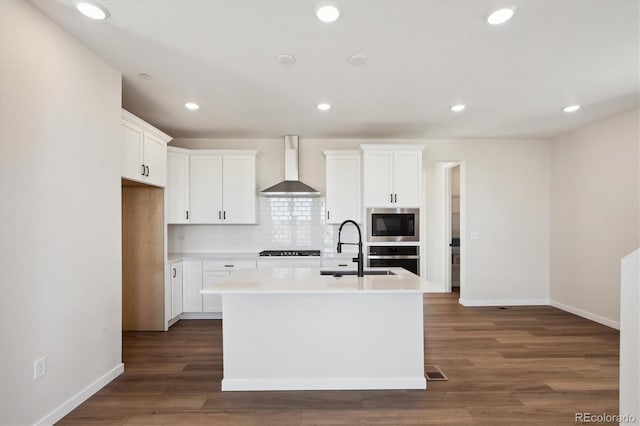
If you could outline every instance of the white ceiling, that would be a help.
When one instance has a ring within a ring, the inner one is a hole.
[[[111,12],[108,20],[100,22],[87,19],[76,11],[71,0],[30,0],[33,4],[123,73],[123,106],[175,137],[265,138],[297,133],[303,137],[350,138],[496,137],[547,138],[639,106],[639,0],[335,0],[342,8],[342,18],[331,24],[322,23],[314,15],[315,0],[99,0]],[[503,5],[516,5],[515,17],[501,27],[486,24],[487,12]],[[359,52],[368,56],[367,64],[353,67],[346,58]],[[279,54],[293,54],[298,61],[290,67],[277,62]],[[561,112],[563,106],[578,103],[584,107],[574,115]],[[196,100],[202,108],[191,113],[182,106],[186,100]],[[448,109],[457,102],[467,104],[467,111],[455,114]],[[317,102],[328,101],[333,107],[328,113],[316,110]],[[138,77],[139,72],[153,75],[152,81]]]

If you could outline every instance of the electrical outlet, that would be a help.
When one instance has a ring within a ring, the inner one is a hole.
[[[514,284],[518,284],[522,281],[521,280],[519,275],[514,275],[513,278],[513,282]]]
[[[46,357],[42,357],[34,361],[34,380],[38,379],[46,374]]]

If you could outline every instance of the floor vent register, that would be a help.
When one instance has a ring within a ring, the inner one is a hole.
[[[426,365],[425,368],[425,374],[428,381],[447,381],[448,379],[444,373],[442,371],[437,365]]]

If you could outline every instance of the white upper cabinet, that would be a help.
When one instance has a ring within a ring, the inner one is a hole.
[[[122,177],[127,179],[162,187],[166,185],[166,178],[167,144],[172,138],[127,111],[122,110],[122,117],[121,121],[123,134],[122,163]]]
[[[347,150],[324,150],[325,160],[326,196],[326,222],[332,224],[340,224],[345,220],[350,219],[360,223],[362,222],[361,217],[362,210],[361,205],[361,157],[359,151]]]
[[[364,152],[363,156],[364,172],[364,183],[365,191],[364,198],[366,207],[374,207],[389,206],[393,204],[393,151],[375,151],[373,152]]]
[[[157,137],[146,132],[145,131],[144,140],[144,149],[143,156],[146,173],[144,181],[149,184],[162,187],[166,186],[166,178],[167,144]]]
[[[183,216],[175,221],[171,221],[171,213],[169,223],[216,224],[249,224],[256,223],[256,151],[245,151],[187,150],[188,154],[188,183],[183,185],[183,192],[188,193],[187,209],[173,205],[171,200],[167,208],[169,212],[174,212],[178,215],[182,212]],[[177,165],[170,167],[170,189],[173,188],[173,174],[171,170],[179,170],[181,166]],[[175,178],[175,186],[180,186],[179,178]],[[179,203],[182,195],[175,195]],[[173,164],[179,161],[170,159]]]
[[[223,207],[223,223],[244,224],[256,223],[256,179],[255,172],[256,168],[255,159],[255,155],[237,154],[230,154],[228,155],[223,155],[223,163],[222,167],[223,173],[222,183]]]
[[[142,159],[143,157],[143,143],[144,137],[142,128],[136,126],[123,119],[121,122],[123,134],[123,162],[122,177],[132,180],[141,181],[144,179],[145,170]]]
[[[223,222],[222,191],[222,181],[223,177],[222,166],[222,155],[204,154],[199,154],[195,155],[192,151],[190,158],[190,171],[189,175],[190,187],[190,216],[189,223],[200,224],[215,224]]]
[[[422,146],[402,145],[362,145],[364,170],[365,207],[421,207]]]
[[[394,206],[401,207],[420,207],[421,196],[420,192],[422,171],[422,151],[396,151],[393,156],[394,160],[393,174],[394,178]]]
[[[167,223],[172,224],[180,224],[189,223],[189,158],[188,151],[182,149],[169,147],[167,155],[167,180],[166,191],[167,213]]]

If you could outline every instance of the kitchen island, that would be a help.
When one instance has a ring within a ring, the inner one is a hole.
[[[401,268],[386,268],[392,275],[341,276],[321,275],[320,268],[259,268],[239,271],[227,278],[203,289],[202,294],[221,294],[223,311],[223,391],[351,389],[426,389],[424,370],[423,296],[429,283]]]

